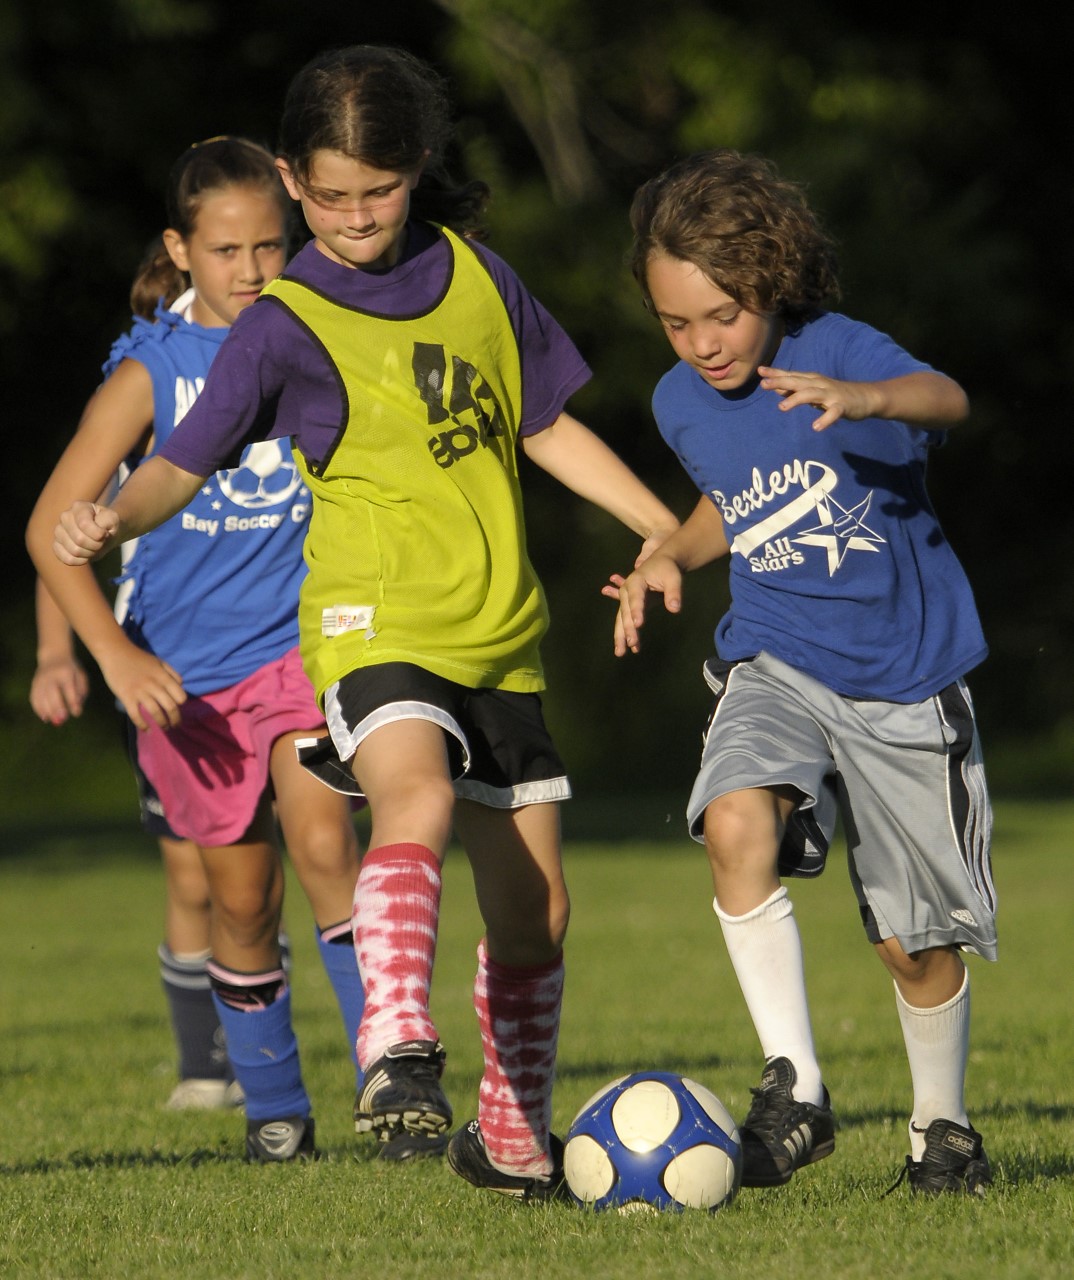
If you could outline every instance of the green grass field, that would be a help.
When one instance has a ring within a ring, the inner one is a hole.
[[[165,1113],[161,1108],[173,1081],[170,1037],[154,959],[161,928],[162,882],[152,847],[139,833],[100,827],[63,834],[30,827],[4,835],[0,872],[0,1275],[46,1277],[529,1277],[876,1277],[1067,1277],[1074,1273],[1074,1050],[1069,943],[1074,805],[998,805],[994,862],[1000,898],[1001,961],[993,966],[971,957],[975,1031],[968,1083],[971,1116],[986,1138],[997,1181],[986,1202],[910,1200],[905,1187],[885,1198],[903,1163],[910,1089],[890,983],[860,934],[854,900],[838,856],[821,882],[791,885],[805,943],[817,1040],[839,1123],[836,1154],[777,1191],[747,1191],[720,1214],[629,1216],[587,1213],[556,1205],[528,1209],[473,1191],[439,1162],[401,1169],[382,1165],[351,1129],[353,1083],[338,1015],[317,959],[308,909],[292,881],[286,913],[295,955],[293,981],[296,1024],[324,1158],[311,1166],[248,1167],[241,1159],[242,1121],[234,1116]],[[574,903],[555,1110],[561,1132],[585,1098],[613,1076],[644,1066],[682,1071],[709,1086],[741,1118],[762,1063],[712,916],[704,854],[681,835],[674,817],[661,838],[602,844],[582,822],[566,853]],[[449,1055],[445,1080],[460,1122],[474,1113],[481,1054],[469,997],[479,930],[464,856],[454,850],[448,859],[433,1006]]]

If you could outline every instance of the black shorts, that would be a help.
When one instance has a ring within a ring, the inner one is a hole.
[[[124,715],[123,720],[127,753],[134,773],[137,791],[141,826],[146,833],[157,838],[176,840],[182,839],[171,828],[164,814],[161,802],[155,789],[141,768],[138,757],[137,740],[138,730],[130,719]]]
[[[571,791],[562,761],[545,727],[539,695],[491,689],[472,689],[450,681],[409,663],[379,664],[351,672],[325,692],[325,715],[331,736],[298,741],[299,761],[330,786],[347,794],[361,794],[348,765],[361,742],[378,727],[403,719],[422,719],[439,725],[444,730],[456,796],[497,808],[508,809],[569,798]]]

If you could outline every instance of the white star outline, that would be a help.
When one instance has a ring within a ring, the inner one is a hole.
[[[887,541],[864,524],[875,492],[871,492],[853,508],[847,509],[827,494],[817,500],[816,511],[820,523],[791,540],[797,544],[823,547],[827,553],[829,577],[833,577],[850,550],[864,551],[876,553]]]

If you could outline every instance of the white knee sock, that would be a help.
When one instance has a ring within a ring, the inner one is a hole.
[[[766,1059],[786,1057],[793,1063],[797,1076],[793,1092],[797,1100],[818,1105],[823,1102],[824,1089],[814,1047],[804,976],[801,942],[791,901],[783,885],[767,901],[741,917],[725,914],[714,899],[713,908],[720,922],[728,952]]]
[[[933,1008],[918,1008],[907,1004],[896,986],[896,1001],[904,1038],[913,1087],[913,1111],[910,1124],[911,1157],[919,1161],[925,1152],[924,1131],[932,1121],[943,1117],[965,1127],[969,1125],[964,1102],[964,1080],[969,1047],[970,999],[968,971],[959,992],[945,1003]]]

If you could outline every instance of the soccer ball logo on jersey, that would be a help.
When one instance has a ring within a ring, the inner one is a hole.
[[[716,489],[711,493],[729,533],[741,522],[759,512],[765,512],[762,518],[733,536],[730,549],[746,559],[754,573],[778,572],[805,563],[809,548],[818,548],[826,557],[829,578],[834,576],[851,552],[876,553],[886,541],[866,524],[874,491],[848,509],[833,495],[839,481],[836,472],[824,463],[793,461],[765,477],[754,468],[751,485],[737,494],[728,495]]]
[[[286,523],[303,524],[309,515],[309,502],[292,500],[307,493],[287,441],[273,440],[254,443],[244,453],[238,467],[219,472],[200,490],[201,498],[197,508],[189,508],[179,515],[183,529],[213,538],[220,534],[241,533],[275,529]],[[226,511],[226,502],[243,510],[243,514]]]
[[[288,443],[279,439],[254,443],[245,451],[238,467],[216,473],[216,478],[222,494],[237,506],[252,510],[281,505],[291,499],[301,486],[302,480]]]

